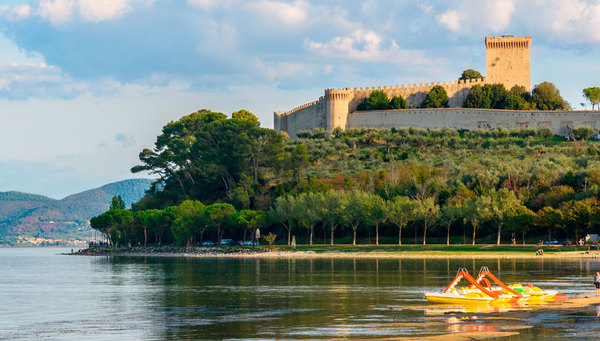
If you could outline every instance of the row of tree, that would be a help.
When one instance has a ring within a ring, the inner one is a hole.
[[[535,212],[527,208],[512,190],[502,188],[476,196],[464,189],[447,198],[433,197],[411,198],[407,196],[396,196],[386,200],[379,195],[359,190],[329,190],[322,192],[307,192],[296,195],[288,195],[277,198],[272,208],[266,212],[250,210],[236,210],[231,204],[219,204],[205,205],[199,201],[187,200],[179,205],[160,210],[155,209],[135,211],[115,207],[91,220],[92,227],[102,233],[114,245],[147,245],[149,239],[159,246],[166,242],[189,246],[203,243],[206,230],[213,231],[219,246],[226,231],[237,235],[243,230],[243,241],[249,235],[255,245],[256,229],[270,227],[273,231],[280,225],[287,234],[287,244],[290,244],[291,234],[303,231],[307,233],[306,242],[312,246],[315,227],[330,231],[330,244],[334,245],[335,231],[342,227],[352,232],[352,245],[356,245],[358,228],[375,231],[375,245],[379,244],[380,226],[393,226],[398,231],[398,244],[402,245],[402,230],[411,225],[422,230],[422,243],[426,245],[428,232],[439,236],[445,232],[446,244],[450,246],[450,236],[458,234],[452,229],[462,225],[463,234],[468,224],[472,230],[472,244],[476,242],[476,233],[483,225],[496,229],[496,244],[500,245],[504,226],[508,231],[521,233],[524,245],[526,234],[533,228],[537,236],[546,232],[550,240],[552,232],[559,231],[572,235],[577,239],[589,231],[591,226],[600,224],[600,204],[596,199],[564,202],[558,209],[547,205]]]
[[[156,245],[171,244],[185,245],[189,246],[198,244],[202,244],[205,232],[210,229],[216,237],[217,244],[221,246],[221,241],[225,232],[233,228],[243,231],[245,241],[247,232],[255,245],[256,229],[265,225],[265,212],[249,210],[236,210],[233,205],[225,203],[217,203],[210,205],[204,205],[201,201],[187,200],[178,205],[168,207],[162,210],[152,209],[137,211],[111,207],[108,211],[91,219],[91,226],[103,234],[114,246],[125,245],[147,245],[149,240]]]

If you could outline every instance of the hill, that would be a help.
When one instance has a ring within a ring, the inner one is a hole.
[[[91,229],[88,222],[90,218],[108,210],[110,201],[113,196],[120,195],[128,207],[142,197],[151,184],[152,180],[146,179],[131,179],[109,184],[62,198],[58,200],[39,195],[19,192],[0,192],[0,244],[15,244],[19,238],[29,240],[28,244],[36,244],[83,240],[89,238]]]

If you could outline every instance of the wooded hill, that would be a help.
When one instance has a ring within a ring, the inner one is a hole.
[[[460,131],[446,128],[433,130],[406,128],[392,130],[360,129],[325,131],[321,129],[301,132],[299,140],[291,141],[269,129],[261,128],[255,116],[246,111],[233,113],[232,118],[205,109],[165,125],[153,149],[145,149],[140,154],[141,165],[134,167],[132,171],[151,171],[161,178],[161,188],[153,188],[131,211],[118,210],[98,216],[93,226],[117,243],[134,245],[148,242],[193,244],[204,237],[216,241],[222,237],[240,239],[248,232],[260,227],[262,231],[276,233],[282,242],[290,233],[309,243],[318,237],[328,241],[353,242],[355,231],[358,243],[381,240],[398,242],[399,232],[406,229],[415,232],[413,242],[425,243],[427,238],[440,242],[508,242],[514,232],[520,241],[552,236],[573,241],[579,237],[600,231],[600,144],[591,139],[593,131],[590,127],[576,127],[571,133],[571,139],[553,135],[549,129],[503,129]]]
[[[19,236],[38,237],[71,240],[85,232],[89,238],[89,226],[86,226],[90,218],[107,210],[113,196],[120,195],[128,206],[139,200],[150,186],[152,180],[144,179],[131,179],[105,185],[101,187],[74,194],[59,200],[39,195],[19,192],[0,192],[0,239],[8,239]]]

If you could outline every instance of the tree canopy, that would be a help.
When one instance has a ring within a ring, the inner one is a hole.
[[[482,79],[483,77],[480,72],[473,69],[467,69],[465,70],[464,70],[459,78],[459,80]]]
[[[162,128],[162,133],[157,138],[153,149],[144,149],[139,156],[141,164],[132,168],[132,172],[147,172],[159,178],[152,191],[135,207],[140,208],[161,208],[181,202],[187,199],[205,201],[212,201],[233,198],[243,200],[244,195],[248,196],[248,205],[252,207],[256,204],[255,197],[250,198],[254,184],[266,180],[264,176],[273,173],[260,170],[270,170],[278,167],[285,158],[283,137],[273,130],[259,127],[257,118],[245,109],[233,113],[233,118],[229,119],[223,114],[204,109],[171,122]]]
[[[388,96],[384,91],[380,90],[375,90],[370,93],[368,97],[357,106],[357,110],[361,111],[364,110],[377,110],[400,109],[408,109],[409,107],[405,99],[401,96],[395,96],[390,100]]]
[[[426,96],[424,100],[421,105],[422,108],[448,108],[448,96],[446,91],[444,87],[440,85],[437,85],[432,87],[432,88]]]
[[[542,82],[534,87],[532,91],[532,99],[536,106],[537,110],[570,110],[571,108],[568,102],[563,99],[558,89],[553,83],[549,82]]]
[[[592,105],[592,110],[594,110],[595,105],[598,105],[598,109],[600,110],[600,87],[589,87],[584,89],[583,90],[583,95]]]

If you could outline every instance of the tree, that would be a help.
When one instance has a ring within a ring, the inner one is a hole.
[[[592,110],[594,110],[595,105],[598,105],[598,109],[600,110],[600,87],[589,87],[584,89],[583,90],[583,95],[592,105]]]
[[[295,198],[291,195],[287,195],[285,196],[281,196],[276,199],[273,207],[269,210],[268,214],[269,220],[273,222],[282,224],[287,231],[287,242],[289,246],[291,242],[291,231],[293,227],[294,219],[294,208],[297,203]]]
[[[444,87],[439,85],[437,85],[432,87],[432,88],[426,96],[424,100],[421,105],[422,108],[448,108],[448,96],[446,91]]]
[[[251,112],[244,109],[240,110],[232,113],[232,118],[235,119],[248,121],[256,125],[256,126],[260,126],[260,122],[258,118]]]
[[[265,218],[265,214],[264,212],[249,210],[242,210],[231,216],[236,224],[240,227],[248,230],[251,232],[252,242],[252,247],[254,248],[256,241],[256,231],[264,222]],[[244,234],[244,242],[245,240],[245,232]]]
[[[158,238],[159,234],[159,225],[161,224],[160,217],[163,211],[155,209],[146,210],[135,212],[135,218],[139,223],[142,227],[144,232],[144,247],[148,246],[147,245],[148,233],[148,229],[154,232],[156,244],[159,244]]]
[[[409,106],[406,101],[402,96],[395,96],[391,99],[389,108],[392,109],[409,109]]]
[[[258,172],[262,168],[269,170],[281,167],[285,155],[283,137],[271,129],[258,127],[254,116],[245,110],[234,113],[234,118],[228,119],[224,114],[205,110],[201,110],[164,125],[161,135],[157,137],[154,149],[144,149],[139,156],[141,164],[132,168],[132,172],[148,172],[158,177],[153,189],[146,196],[159,198],[156,200],[144,200],[148,203],[159,203],[160,207],[137,207],[141,208],[163,208],[170,205],[175,205],[187,199],[205,201],[222,201],[249,176],[256,184],[265,179],[261,175],[270,175],[276,172]]]
[[[398,196],[392,200],[387,202],[388,210],[388,221],[393,224],[398,228],[398,245],[402,245],[401,239],[402,235],[402,230],[406,225],[414,216],[414,204],[408,197],[404,196]]]
[[[273,244],[276,239],[277,235],[270,232],[269,234],[263,237],[268,243],[269,245],[269,249],[272,250],[273,250]]]
[[[549,138],[551,138],[555,135],[554,134],[550,128],[546,127],[543,127],[538,130],[538,135],[546,140]]]
[[[464,70],[459,78],[459,80],[463,80],[480,79],[484,78],[479,71],[477,71],[473,69],[468,69]]]
[[[343,192],[335,190],[328,190],[324,195],[323,201],[321,207],[321,215],[322,215],[324,224],[329,228],[331,234],[330,239],[330,245],[333,246],[334,244],[334,231],[339,225],[342,221],[342,217],[344,213],[345,208],[343,205]]]
[[[210,225],[217,228],[217,244],[220,248],[223,234],[224,233],[226,224],[229,219],[229,216],[235,212],[235,208],[230,204],[212,204],[206,208],[207,213]]]
[[[108,208],[112,210],[115,209],[125,209],[125,204],[121,196],[119,195],[115,196],[113,196],[111,201],[110,208]]]
[[[389,109],[390,105],[390,101],[387,95],[384,91],[380,90],[376,90],[371,92],[364,102],[365,104],[364,106],[365,110],[384,110]]]
[[[564,100],[560,94],[560,92],[553,83],[549,82],[542,82],[534,87],[532,94],[532,99],[535,104],[538,110],[570,110],[570,105]]]
[[[300,226],[306,229],[308,234],[309,245],[313,245],[314,226],[319,223],[322,218],[320,214],[320,207],[323,202],[323,196],[319,193],[306,192],[300,194],[297,198],[296,204],[294,208],[294,217],[298,224]]]
[[[490,220],[496,223],[497,229],[497,245],[500,245],[501,234],[502,228],[505,222],[505,217],[514,214],[515,209],[521,204],[519,200],[516,197],[513,191],[511,191],[506,188],[503,188],[498,191],[492,189],[487,196],[490,200],[481,201],[487,205],[483,209],[487,212],[486,217]]]
[[[556,229],[561,227],[563,224],[563,215],[561,211],[548,206],[546,206],[538,211],[537,216],[536,224],[540,227],[546,230],[548,234],[548,240],[551,240],[551,232]]]
[[[367,219],[369,223],[375,226],[376,234],[376,245],[379,245],[379,228],[380,224],[384,222],[387,218],[387,208],[384,200],[380,196],[373,194],[369,194],[366,204]]]
[[[535,213],[526,207],[522,205],[518,205],[515,209],[506,215],[505,220],[507,226],[510,230],[517,231],[521,232],[522,236],[522,244],[525,245],[525,235],[529,230],[536,220],[537,217]]]
[[[487,84],[483,87],[491,87],[489,92],[490,96],[490,102],[491,108],[496,109],[505,109],[507,104],[507,99],[509,95],[506,89],[503,84],[497,83],[499,84],[493,84],[491,85]]]
[[[578,240],[582,234],[588,230],[591,221],[592,211],[590,206],[587,202],[581,201],[571,201],[573,202],[568,202],[561,206],[563,213],[564,219],[569,226],[573,227],[575,234],[575,239]]]
[[[488,88],[484,89],[484,87],[478,84],[471,87],[463,105],[466,108],[491,108],[491,99],[488,90]]]
[[[590,127],[586,126],[581,126],[573,129],[573,134],[576,139],[580,140],[584,140],[589,139],[589,137],[593,134],[594,130]]]
[[[180,244],[181,244],[185,241],[188,247],[195,244],[195,234],[206,227],[209,222],[206,215],[206,206],[199,201],[191,200],[186,200],[176,208],[176,212],[177,212],[172,229],[173,235]]]
[[[422,220],[424,229],[423,238],[423,245],[426,245],[426,239],[427,231],[431,224],[437,218],[439,211],[439,206],[436,204],[434,199],[430,197],[430,198],[423,199],[416,202],[415,213],[416,218]]]
[[[293,174],[297,181],[300,181],[302,175],[302,171],[308,164],[308,152],[305,144],[297,144],[292,150],[290,157],[290,164],[289,168],[292,170]]]
[[[475,245],[476,235],[476,231],[479,227],[481,221],[484,214],[482,206],[480,206],[483,198],[479,197],[475,199],[469,199],[465,201],[465,205],[463,207],[463,215],[465,222],[470,222],[473,228],[472,245]]]
[[[367,209],[367,203],[369,199],[369,194],[365,192],[357,190],[353,190],[344,194],[343,199],[343,205],[346,209],[343,218],[344,223],[348,225],[352,228],[353,232],[353,241],[352,245],[356,245],[356,233],[358,228],[366,219],[368,213]]]
[[[458,220],[463,217],[463,202],[457,198],[452,200],[448,200],[445,205],[441,207],[440,212],[440,222],[446,225],[447,233],[447,245],[450,245],[449,241],[450,237],[450,231],[452,224]]]

